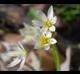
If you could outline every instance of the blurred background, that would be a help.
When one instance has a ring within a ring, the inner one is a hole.
[[[70,46],[71,46],[72,49],[71,60],[70,70],[79,70],[80,62],[79,58],[80,54],[80,49],[79,51],[80,47],[80,4],[52,4],[54,9],[55,14],[58,18],[58,20],[56,24],[55,23],[57,34],[56,39],[58,39],[59,40],[58,45],[59,50],[62,61],[63,62],[66,58],[65,54],[66,52],[67,47]],[[46,12],[51,4],[0,4],[0,41],[2,41],[13,42],[13,43],[21,39],[22,38],[19,32],[19,28],[20,29],[24,27],[22,23],[23,22],[25,22],[30,24],[30,21],[35,18],[37,18],[36,13],[37,9],[40,10],[44,11],[46,14]],[[43,54],[44,58],[45,58],[43,66],[44,66],[44,70],[51,70],[53,69],[52,65],[54,65],[52,60],[50,54],[48,54],[42,51],[42,52],[38,54],[41,55]],[[48,61],[47,63],[49,64],[45,65],[46,63],[46,61]],[[3,50],[1,49],[0,49],[1,51]],[[47,54],[48,58],[46,56]]]

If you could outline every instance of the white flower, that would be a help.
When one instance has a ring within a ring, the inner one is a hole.
[[[53,38],[50,37],[52,37],[52,33],[48,31],[46,32],[38,32],[40,33],[37,32],[35,36],[35,41],[34,39],[35,44],[34,49],[45,48],[43,49],[48,50],[49,49],[51,44],[54,44],[58,42]]]
[[[56,29],[54,25],[57,21],[57,17],[55,15],[54,17],[53,7],[51,6],[48,11],[47,16],[41,11],[39,11],[37,12],[37,16],[39,16],[40,20],[32,20],[33,25],[38,28],[43,27],[44,27],[45,30],[50,30],[48,31],[54,32]]]
[[[27,52],[26,51],[23,47],[21,43],[19,41],[18,43],[19,47],[18,45],[17,50],[15,47],[15,51],[8,51],[5,53],[3,54],[6,55],[8,57],[12,57],[15,59],[7,66],[8,68],[13,67],[19,64],[20,64],[20,66],[18,70],[21,70],[23,67],[25,63],[26,57]],[[14,57],[15,57],[16,58],[14,58]]]
[[[26,38],[26,42],[34,39],[34,35],[37,30],[36,31],[35,27],[32,26],[27,24],[25,22],[23,23],[24,27],[24,28],[19,30],[20,34],[22,35],[25,40]]]

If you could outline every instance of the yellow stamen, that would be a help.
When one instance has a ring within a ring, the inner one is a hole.
[[[39,41],[40,45],[44,45],[42,46],[49,44],[49,40],[51,40],[44,35],[41,35],[39,39]]]
[[[49,19],[48,19],[44,21],[44,27],[48,28],[49,29],[53,24],[51,20]]]

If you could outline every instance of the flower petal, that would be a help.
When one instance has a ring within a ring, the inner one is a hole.
[[[1,59],[6,62],[10,60],[11,58],[11,56],[6,56],[4,52],[4,55],[2,52],[1,57]]]
[[[50,46],[45,46],[44,48],[47,52],[50,48]]]
[[[41,27],[42,26],[42,22],[37,20],[32,20],[32,22],[33,26],[37,27]]]
[[[16,56],[15,54],[14,56],[12,51],[7,51],[9,52],[5,52],[4,54],[9,57]]]
[[[54,15],[53,8],[53,6],[50,6],[50,7],[47,14],[49,19],[52,19]]]
[[[52,33],[51,32],[47,32],[46,35],[49,39],[50,38],[52,37]]]
[[[23,56],[22,61],[18,70],[19,71],[22,69],[25,63],[26,59],[26,57],[24,57]]]
[[[50,44],[56,44],[57,42],[57,40],[53,38],[51,39],[50,40]]]
[[[55,26],[53,26],[48,29],[52,32],[55,32],[56,29]]]
[[[10,50],[10,44],[6,42],[1,42],[1,44],[5,47],[7,51]]]
[[[53,24],[56,24],[57,20],[57,16],[54,16],[52,19]]]
[[[20,50],[21,50],[17,44],[17,43],[10,45],[10,48],[15,51]]]
[[[23,46],[19,40],[18,43],[18,44],[21,49],[21,50],[25,50]]]
[[[17,52],[19,51],[17,50],[15,51],[9,51],[5,53],[4,54],[9,57],[18,56]]]
[[[34,49],[38,49],[42,47],[37,43],[35,43],[34,48]]]
[[[6,67],[13,67],[20,63],[21,61],[21,59],[17,58],[11,63]]]
[[[45,34],[46,34],[46,33],[48,29],[47,28],[44,28],[40,29],[40,31],[41,35],[42,33]]]
[[[28,24],[27,25],[24,21],[23,24],[25,28],[29,25]]]
[[[19,31],[22,36],[24,37],[25,35],[22,29],[19,30]]]
[[[37,12],[37,17],[38,15],[41,21],[42,21],[46,19],[47,18],[45,14],[40,10],[38,11]]]
[[[37,40],[40,35],[39,31],[38,33],[37,31],[34,36],[36,39]]]

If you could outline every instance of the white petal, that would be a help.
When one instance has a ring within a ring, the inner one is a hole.
[[[1,42],[1,44],[5,47],[7,51],[10,50],[10,46],[9,48],[10,44],[6,42]]]
[[[52,7],[51,5],[48,11],[48,15],[47,13],[48,17],[48,18],[52,19],[54,15],[53,9],[53,5]]]
[[[19,31],[22,36],[24,36],[24,35],[21,29]]]
[[[18,70],[18,71],[22,69],[25,63],[26,57],[23,57],[22,61]]]
[[[46,34],[46,33],[48,29],[47,28],[44,28],[40,29],[40,31],[41,33]]]
[[[49,39],[50,38],[52,37],[52,33],[51,32],[47,32],[46,35]]]
[[[34,36],[34,37],[38,39],[38,38],[40,35],[39,31],[38,33],[37,31]]]
[[[55,32],[56,29],[55,26],[53,26],[48,29],[52,32]]]
[[[32,20],[32,22],[33,26],[40,27],[42,26],[42,22],[37,20]]]
[[[6,56],[5,53],[3,54],[1,54],[1,59],[6,62],[10,60],[11,58],[11,56]]]
[[[56,24],[57,20],[57,16],[54,16],[52,19],[53,24]]]
[[[34,48],[34,49],[38,49],[42,47],[37,43],[35,43]]]
[[[40,10],[38,11],[37,12],[37,17],[38,15],[41,21],[42,21],[46,19],[47,18],[45,14]]]
[[[15,51],[20,50],[21,50],[16,43],[11,45],[10,44],[10,48]]]
[[[19,46],[15,49],[20,50],[21,50],[21,48]]]
[[[20,50],[25,50],[23,46],[20,41],[18,41],[18,46],[22,49]]]
[[[24,21],[23,23],[24,27],[27,27],[28,23],[27,25]]]
[[[56,44],[57,42],[57,40],[53,38],[51,39],[50,40],[51,45],[52,44]]]
[[[13,67],[20,63],[21,61],[21,59],[17,58],[11,63],[6,67]]]
[[[24,37],[25,35],[23,30],[21,28],[19,31],[22,36]]]
[[[6,56],[10,57],[14,56],[12,51],[11,51],[4,53]]]
[[[28,29],[32,27],[31,24],[28,24],[24,22],[23,24],[26,29]]]
[[[17,50],[15,51],[9,51],[5,53],[4,54],[9,57],[18,56],[17,52],[19,51]]]
[[[50,46],[45,46],[45,48],[44,48],[47,52],[50,48]]]

